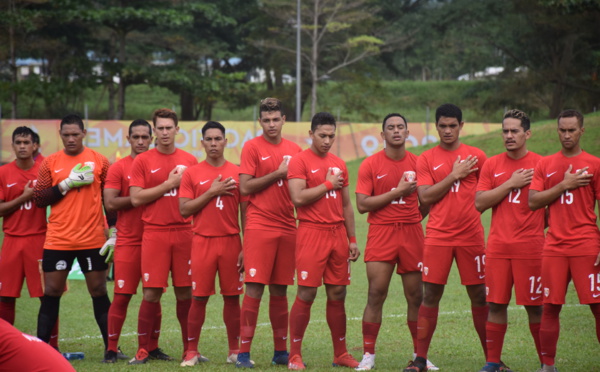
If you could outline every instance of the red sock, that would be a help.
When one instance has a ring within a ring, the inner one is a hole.
[[[189,312],[191,306],[192,300],[188,299],[189,300],[177,300],[176,309],[176,314],[182,331],[182,335],[183,349],[184,351],[188,350],[188,339],[187,328],[188,330],[187,324]]]
[[[326,308],[326,318],[330,329],[334,351],[334,356],[337,357],[347,352],[346,341],[346,322],[345,301],[340,301],[328,300]]]
[[[162,307],[160,301],[159,303],[158,312],[155,316],[155,320],[152,329],[148,343],[148,351],[152,351],[158,348],[158,343],[161,330],[162,316]]]
[[[506,334],[507,324],[500,324],[487,321],[486,326],[487,359],[487,362],[496,363],[500,363],[501,356],[505,334]]]
[[[286,296],[276,296],[270,295],[269,312],[269,316],[273,331],[274,345],[274,350],[279,351],[283,351],[287,350],[287,343],[286,341],[288,333],[288,302]]]
[[[533,338],[538,356],[541,364],[542,362],[543,364],[542,359],[541,351],[540,334],[539,336],[540,328],[540,323],[529,323],[530,332]]]
[[[475,329],[480,339],[481,344],[485,355],[487,360],[486,334],[486,326],[489,310],[489,305],[479,307],[472,307],[472,316]]]
[[[259,309],[261,300],[245,295],[242,302],[240,321],[240,340],[241,338],[240,352],[250,352],[252,340],[255,332]]]
[[[597,304],[590,304],[590,309],[594,315],[596,328],[596,333],[598,341],[600,342],[600,304],[596,303]]]
[[[119,338],[121,333],[124,322],[126,318],[128,305],[132,296],[127,295],[115,294],[108,313],[108,346],[107,350],[117,352]]]
[[[8,302],[4,302],[0,301],[0,319],[3,319],[12,325],[14,325],[15,319],[15,309],[16,301]]]
[[[157,315],[160,311],[160,302],[149,302],[145,300],[142,300],[140,307],[138,318],[138,339],[139,349],[144,349],[148,352],[149,342],[150,336],[153,331],[153,327]]]
[[[432,308],[421,305],[419,309],[418,317],[417,340],[417,353],[419,357],[427,358],[427,355],[430,344],[437,325],[439,307]]]
[[[198,351],[198,346],[202,327],[205,321],[206,312],[207,300],[201,300],[193,299],[189,312],[187,326],[187,335],[188,345],[187,351]]]
[[[290,336],[290,356],[297,355],[301,355],[302,340],[309,322],[310,320],[310,312],[313,302],[306,302],[297,297],[291,309],[289,318],[290,326],[289,324]]]
[[[407,324],[410,332],[413,343],[413,353],[417,353],[417,321],[411,321],[407,320]]]
[[[548,304],[544,304],[542,318],[539,334],[541,343],[542,357],[542,363],[551,366],[555,364],[556,349],[560,330],[560,324],[559,315],[563,305]]]
[[[362,321],[363,345],[364,354],[365,353],[375,354],[375,346],[377,338],[381,323],[374,323]]]
[[[226,327],[229,349],[230,353],[232,352],[239,353],[240,324],[240,317],[241,311],[239,299],[239,296],[223,296],[224,305],[223,310],[223,320]]]
[[[59,348],[58,344],[59,328],[59,319],[58,317],[53,328],[51,332],[49,343],[49,345],[56,349],[57,351]]]

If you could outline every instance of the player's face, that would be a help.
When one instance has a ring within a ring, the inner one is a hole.
[[[78,124],[66,124],[62,126],[59,132],[64,146],[64,150],[66,154],[71,155],[77,155],[83,151],[83,140],[86,134],[86,130],[81,129]]]
[[[150,128],[145,125],[138,125],[130,129],[131,133],[127,138],[131,146],[132,154],[136,155],[144,152],[148,150],[153,138],[150,134]]]
[[[325,156],[329,151],[335,140],[335,133],[336,127],[333,125],[326,124],[324,125],[319,125],[314,132],[309,130],[309,134],[312,140],[312,144],[311,147],[316,154],[321,156]]]
[[[263,130],[263,134],[267,139],[276,140],[280,139],[282,127],[285,122],[285,116],[279,111],[272,112],[260,112],[260,124]]]
[[[436,128],[441,142],[448,145],[452,145],[458,140],[460,131],[462,129],[464,122],[459,122],[457,118],[441,116],[439,120],[436,124]]]
[[[397,147],[401,147],[405,145],[405,141],[409,134],[406,123],[404,121],[401,117],[394,116],[387,119],[382,134],[382,139],[385,140],[386,146]]]
[[[36,147],[30,135],[23,136],[19,135],[14,138],[12,145],[17,159],[24,160],[31,158]]]
[[[156,123],[154,128],[157,141],[156,142],[156,146],[163,146],[168,147],[174,144],[175,140],[175,137],[179,130],[179,127],[175,125],[174,121],[169,118],[162,118],[158,117],[160,118],[156,118]]]
[[[584,127],[580,127],[576,117],[565,117],[559,119],[558,125],[558,129],[559,139],[562,145],[565,150],[571,150],[577,148],[579,144],[580,139],[584,131]]]
[[[202,142],[207,156],[213,159],[217,159],[223,157],[224,150],[227,144],[227,140],[221,130],[216,128],[209,128],[205,133]]]
[[[517,151],[523,148],[526,144],[526,140],[530,138],[531,132],[530,130],[525,131],[521,125],[520,119],[511,118],[507,118],[503,120],[502,129],[504,143],[507,151]]]

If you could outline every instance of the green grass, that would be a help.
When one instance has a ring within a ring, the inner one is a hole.
[[[485,361],[473,326],[467,296],[454,267],[441,303],[438,326],[431,345],[429,358],[445,372],[478,371]],[[123,361],[112,367],[101,364],[103,346],[93,315],[91,301],[83,281],[70,281],[70,290],[61,301],[60,346],[62,351],[84,351],[87,358],[72,363],[78,371],[99,371],[114,370],[175,371],[181,368],[176,362],[154,362],[141,366],[128,366]],[[559,369],[571,371],[597,371],[600,359],[592,316],[587,306],[579,306],[572,284],[567,294],[567,302],[561,314],[561,335],[558,346],[557,365]],[[377,370],[400,370],[412,356],[412,346],[406,322],[406,308],[399,277],[394,277],[384,309],[384,318],[377,344]],[[509,308],[509,324],[502,359],[516,371],[535,371],[539,366],[532,339],[529,333],[525,309],[512,303]],[[325,300],[322,288],[312,309],[311,321],[305,339],[303,353],[310,370],[331,370],[332,350],[328,327],[325,321]],[[210,363],[195,368],[214,371],[230,371],[235,367],[225,364],[227,342],[221,315],[222,301],[220,296],[214,296],[208,305],[206,322],[202,333],[200,351],[211,359]],[[363,258],[353,265],[352,284],[348,287],[347,306],[348,328],[347,339],[350,352],[359,359],[362,353],[361,319],[367,296],[367,283]],[[272,340],[268,318],[267,295],[262,303],[258,326],[253,346],[252,357],[260,370],[284,370],[285,368],[271,366]],[[163,323],[160,345],[169,354],[179,358],[182,351],[179,327],[175,314],[175,301],[171,287],[163,298]],[[533,137],[529,143],[529,149],[544,155],[556,152],[559,148],[554,121],[537,123],[533,127]],[[18,300],[16,326],[25,332],[35,334],[39,300],[29,298],[25,290],[22,298]],[[131,302],[120,345],[132,357],[138,343],[135,334],[140,297],[139,293]],[[587,115],[583,147],[592,154],[600,155],[600,115]],[[489,134],[465,138],[465,142],[483,148],[489,156],[504,151],[499,131]],[[359,245],[364,250],[367,229],[366,216],[356,213],[357,234]],[[361,160],[347,163],[351,180],[355,180]],[[485,228],[489,226],[490,213],[484,213],[481,218]],[[295,292],[295,287],[288,290],[291,305]],[[109,282],[109,292],[112,296],[113,284]],[[415,153],[423,152],[423,148],[414,148]],[[351,181],[351,196],[355,193]]]

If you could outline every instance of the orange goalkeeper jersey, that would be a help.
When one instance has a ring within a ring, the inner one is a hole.
[[[109,162],[105,156],[86,147],[83,152],[75,156],[67,155],[61,150],[45,158],[41,165],[35,190],[43,190],[56,185],[69,176],[74,166],[80,163],[94,164],[94,180],[92,184],[70,190],[61,200],[51,205],[51,209],[48,221],[48,226],[44,248],[56,250],[77,250],[99,248],[103,245],[106,239],[104,233],[105,226],[102,203],[102,192],[109,166]]]

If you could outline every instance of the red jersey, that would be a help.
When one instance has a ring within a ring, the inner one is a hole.
[[[403,159],[397,161],[390,158],[386,155],[384,150],[379,152],[365,159],[361,164],[359,169],[356,189],[356,193],[363,194],[369,196],[381,195],[395,189],[406,171],[411,171],[416,172],[417,156],[407,151]],[[420,222],[422,218],[419,209],[417,191],[411,194],[394,200],[386,206],[378,210],[369,212],[367,221],[371,224],[416,223]]]
[[[446,150],[438,146],[426,151],[417,160],[417,186],[429,185],[431,186],[440,182],[452,172],[453,166],[458,156],[463,160],[469,155],[477,156],[479,160],[476,166],[479,170],[456,182],[443,198],[431,206],[428,222],[427,221],[425,243],[430,245],[457,246],[483,245],[484,240],[483,229],[480,219],[480,214],[475,208],[474,204],[476,189],[480,171],[486,160],[486,155],[482,150],[462,143],[457,150],[451,151]]]
[[[568,167],[572,165],[572,173],[585,167],[589,167],[587,172],[594,175],[589,185],[566,191],[558,198],[548,205],[549,213],[549,228],[546,238],[543,255],[548,256],[572,256],[597,255],[600,250],[600,232],[596,223],[597,216],[594,212],[596,200],[600,200],[600,159],[583,151],[578,156],[567,157],[560,152],[543,158],[535,169],[534,177],[529,189],[539,191],[548,190],[563,180]]]
[[[103,155],[84,146],[83,152],[74,156],[68,155],[61,150],[45,158],[40,166],[35,190],[44,190],[58,184],[63,180],[69,177],[72,169],[78,164],[89,164],[94,166],[94,180],[92,184],[69,190],[61,200],[50,206],[51,211],[48,220],[48,226],[44,248],[59,250],[79,250],[100,248],[106,240],[104,232],[105,226],[105,220],[103,210],[102,193],[103,187],[109,167],[108,159]]]
[[[137,208],[130,208],[117,211],[117,222],[116,227],[118,232],[117,237],[117,245],[141,245],[143,229],[142,217],[143,207]],[[119,197],[126,197],[130,196],[129,188],[130,172],[134,159],[130,155],[113,164],[109,169],[105,185],[105,188],[120,190]]]
[[[0,318],[0,371],[5,372],[19,371],[38,372],[60,372],[75,371],[71,364],[56,350],[46,343],[35,337],[22,333],[4,320]]]
[[[19,209],[8,215],[3,218],[3,230],[5,234],[17,236],[24,236],[45,233],[47,228],[46,217],[46,209],[37,207],[32,199],[20,205]],[[36,181],[40,164],[36,161],[30,170],[22,170],[16,165],[16,161],[12,162],[0,167],[0,200],[7,202],[15,199],[22,194],[28,181]],[[30,186],[32,188],[33,182]]]
[[[543,208],[536,211],[531,211],[528,204],[529,184],[519,189],[514,189],[499,203],[492,207],[492,220],[486,250],[486,257],[497,258],[514,258],[531,259],[540,258],[544,243],[544,235],[545,213]],[[536,168],[542,156],[530,151],[523,158],[516,160],[512,159],[505,153],[494,156],[487,160],[482,168],[477,191],[488,191],[496,188],[509,180],[514,172],[519,169],[529,169]]]
[[[196,158],[191,154],[177,148],[173,154],[165,154],[161,153],[156,149],[151,149],[141,154],[137,155],[133,162],[130,174],[130,186],[136,186],[146,189],[154,187],[161,184],[167,180],[169,174],[176,166],[181,165],[188,167],[198,164]],[[146,226],[165,227],[190,226],[191,218],[183,218],[179,210],[178,192],[180,188],[174,188],[166,193],[161,197],[145,205],[143,209],[142,220]]]
[[[193,216],[193,231],[199,235],[211,237],[239,234],[240,230],[239,223],[239,206],[240,200],[239,187],[229,191],[234,195],[225,195],[214,197],[201,209]],[[239,186],[239,167],[227,161],[222,167],[215,167],[204,161],[190,168],[184,173],[180,188],[180,198],[184,198],[195,199],[209,190],[214,180],[220,175],[222,176],[221,181],[231,176]]]
[[[283,179],[270,185],[266,188],[249,196],[246,214],[246,229],[265,229],[296,230],[293,205],[290,198],[287,179]],[[278,169],[285,156],[293,156],[302,150],[295,142],[284,139],[277,145],[268,142],[262,135],[244,143],[241,155],[240,173],[247,174],[256,178],[262,177],[273,172]]]
[[[34,159],[35,162],[41,164],[42,162],[45,158],[41,153],[37,155]]]
[[[288,179],[298,178],[306,180],[306,188],[312,188],[324,183],[326,179],[328,169],[336,167],[340,169],[343,173],[343,186],[348,187],[348,172],[344,160],[328,152],[324,158],[317,155],[309,148],[301,152],[292,158],[288,168]],[[330,224],[344,222],[342,196],[341,189],[328,191],[323,197],[311,204],[297,208],[297,216],[299,221]]]

